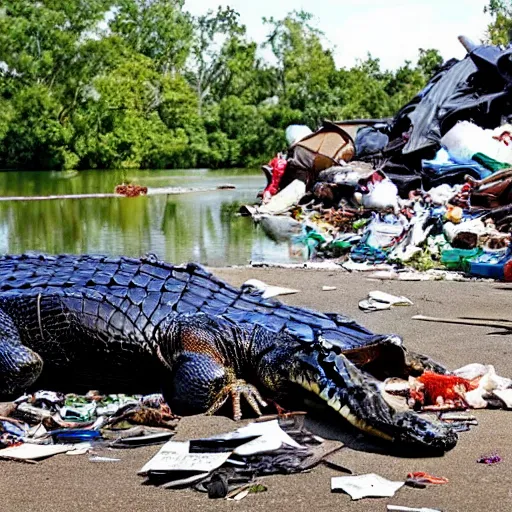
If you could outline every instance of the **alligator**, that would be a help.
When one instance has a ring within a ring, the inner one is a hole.
[[[457,434],[444,423],[433,421],[400,406],[383,389],[382,379],[390,375],[405,376],[431,369],[442,372],[443,368],[425,356],[406,351],[399,336],[375,334],[347,317],[287,305],[249,289],[234,287],[219,279],[197,264],[171,265],[151,255],[139,259],[90,255],[64,255],[25,254],[0,256],[0,394],[10,395],[39,386],[55,390],[95,389],[131,392],[161,392],[175,414],[215,413],[231,398],[235,420],[240,418],[242,396],[259,415],[267,397],[277,403],[288,398],[304,400],[314,396],[358,429],[390,441],[438,453],[451,449],[457,443]]]

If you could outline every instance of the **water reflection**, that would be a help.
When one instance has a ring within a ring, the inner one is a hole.
[[[86,252],[130,255],[135,256],[152,252],[169,261],[176,262],[194,261],[213,266],[246,264],[252,261],[291,261],[287,243],[270,241],[260,229],[255,229],[251,219],[235,215],[240,204],[254,202],[257,191],[264,186],[262,175],[258,172],[238,171],[146,171],[136,172],[131,171],[89,171],[71,175],[39,172],[23,173],[0,173],[0,194],[5,196],[97,193],[112,192],[116,184],[129,180],[151,187],[176,186],[187,187],[214,188],[220,184],[231,183],[236,186],[236,190],[217,190],[191,194],[129,198],[12,202],[0,202],[0,251],[15,253],[33,250],[55,253],[65,252],[76,253]]]

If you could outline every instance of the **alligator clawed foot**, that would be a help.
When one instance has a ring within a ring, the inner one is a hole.
[[[233,407],[233,420],[238,421],[242,418],[241,407],[241,396],[243,395],[249,404],[259,417],[262,415],[260,407],[266,407],[267,403],[264,401],[256,387],[241,379],[237,379],[224,387],[219,393],[217,398],[214,403],[206,412],[206,414],[211,415],[218,411],[231,396]]]

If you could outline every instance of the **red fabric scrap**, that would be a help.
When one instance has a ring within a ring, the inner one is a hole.
[[[451,375],[443,375],[430,372],[425,372],[417,379],[423,386],[422,394],[424,395],[423,400],[424,405],[436,405],[440,396],[444,402],[449,401],[455,401],[463,399],[463,394],[477,388],[478,384],[463,378]]]
[[[272,180],[270,184],[265,188],[264,192],[264,196],[272,196],[276,194],[279,190],[279,185],[287,166],[287,160],[283,158],[277,156],[269,162],[269,165],[272,169]]]

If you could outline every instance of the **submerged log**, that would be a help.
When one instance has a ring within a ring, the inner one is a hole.
[[[0,202],[13,201],[33,201],[79,199],[104,198],[127,198],[128,196],[122,194],[112,193],[92,193],[88,194],[67,194],[59,195],[37,196],[0,196]],[[200,192],[207,192],[217,190],[223,190],[223,188],[193,188],[171,187],[164,187],[160,188],[148,188],[146,196],[159,195],[173,195]]]

